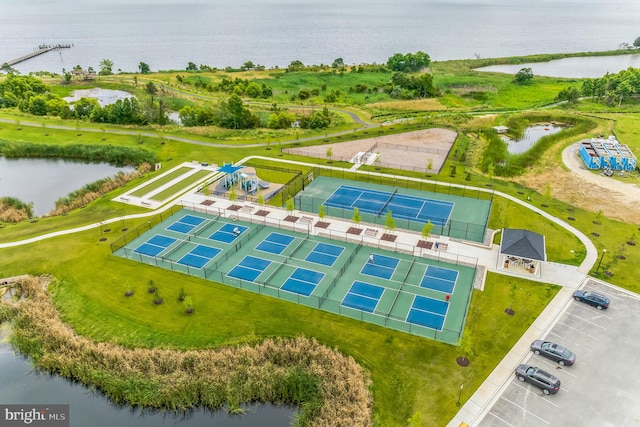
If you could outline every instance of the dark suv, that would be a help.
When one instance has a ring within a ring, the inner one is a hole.
[[[523,364],[521,364],[515,369],[515,374],[519,381],[528,382],[542,389],[542,392],[547,395],[551,394],[555,394],[559,391],[561,383],[558,378],[538,368]]]
[[[609,298],[604,295],[594,292],[585,291],[581,290],[576,290],[573,295],[574,299],[577,301],[583,302],[590,305],[595,307],[600,310],[608,308],[610,302]]]

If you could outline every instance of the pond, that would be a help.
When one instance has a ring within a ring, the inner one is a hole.
[[[515,75],[521,68],[531,68],[534,75],[555,77],[572,78],[599,78],[603,76],[607,73],[616,73],[629,67],[640,68],[640,54],[633,54],[631,55],[603,56],[567,58],[547,62],[531,63],[526,63],[514,65],[500,65],[478,68],[475,70],[505,73]]]
[[[133,97],[133,95],[125,91],[99,88],[75,90],[69,96],[62,99],[70,103],[76,102],[82,98],[93,98],[97,100],[101,107],[105,107],[104,106],[116,103],[118,100],[122,100]]]
[[[130,172],[135,169],[128,167],[118,167],[105,163],[93,163],[76,160],[62,159],[19,158],[7,158],[0,156],[0,197],[15,197],[26,203],[33,202],[34,215],[42,216],[54,209],[56,200],[97,180],[113,176],[119,171]]]
[[[128,406],[117,406],[112,403],[99,392],[69,381],[57,376],[39,372],[33,368],[29,360],[15,353],[5,338],[9,332],[8,323],[0,327],[0,394],[1,404],[69,404],[70,426],[113,427],[199,426],[236,427],[282,427],[290,425],[295,412],[293,407],[275,406],[270,404],[245,406],[246,413],[242,415],[230,415],[225,411],[212,412],[201,409],[178,414],[158,411],[145,411]]]
[[[537,124],[526,128],[521,139],[514,140],[502,134],[501,137],[507,144],[507,149],[510,154],[520,154],[525,152],[535,145],[536,142],[545,136],[552,135],[568,127],[566,125],[554,124]]]

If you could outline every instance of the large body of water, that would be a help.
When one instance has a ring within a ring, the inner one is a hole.
[[[45,70],[56,72],[78,65],[98,69],[101,59],[110,59],[114,64],[114,71],[137,71],[140,61],[147,63],[153,70],[184,69],[189,61],[221,68],[228,66],[238,67],[248,60],[267,66],[285,66],[295,59],[307,64],[329,64],[340,56],[347,63],[384,63],[393,53],[423,51],[436,60],[482,57],[497,57],[545,53],[611,50],[640,36],[640,1],[636,0],[255,0],[82,0],[0,0],[0,63],[29,53],[39,44],[71,43],[73,48],[45,54],[15,66],[22,72]]]

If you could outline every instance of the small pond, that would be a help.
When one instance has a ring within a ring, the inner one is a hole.
[[[101,179],[114,176],[118,171],[131,172],[134,168],[118,167],[105,163],[93,163],[76,160],[60,159],[22,158],[13,159],[0,156],[0,197],[15,197],[26,203],[33,202],[34,215],[42,216],[54,209],[56,200],[66,196],[70,193],[79,189],[85,185]]]
[[[246,413],[242,415],[230,415],[225,411],[212,412],[201,409],[178,414],[158,411],[145,411],[128,406],[116,406],[97,391],[69,381],[58,376],[41,373],[34,369],[28,359],[16,354],[6,340],[9,330],[5,323],[0,328],[0,401],[4,404],[69,404],[70,426],[110,427],[114,426],[127,427],[185,426],[248,427],[285,427],[290,425],[295,412],[294,408],[283,406],[275,406],[270,404],[245,406]]]
[[[628,55],[604,56],[564,58],[547,62],[529,63],[525,63],[514,65],[499,65],[477,68],[478,71],[497,72],[511,74],[515,75],[521,68],[531,68],[534,75],[554,77],[573,78],[599,78],[603,76],[607,73],[616,73],[629,67],[640,68],[640,54],[630,54]]]
[[[95,98],[102,107],[115,103],[119,100],[129,99],[133,97],[133,95],[125,91],[99,88],[92,88],[90,89],[82,89],[73,91],[70,96],[63,98],[66,101],[70,103],[76,102],[82,98]]]
[[[520,154],[525,152],[535,145],[535,143],[543,137],[557,133],[568,127],[566,125],[554,124],[537,124],[526,128],[521,139],[514,140],[502,134],[501,137],[507,144],[507,149],[510,154]]]

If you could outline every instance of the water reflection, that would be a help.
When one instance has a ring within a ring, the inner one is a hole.
[[[201,409],[177,413],[148,410],[129,406],[117,406],[104,397],[100,392],[66,380],[58,376],[41,373],[34,369],[28,360],[14,353],[6,339],[8,328],[5,323],[0,330],[0,334],[3,338],[0,344],[0,401],[4,404],[70,404],[70,426],[110,427],[114,426],[127,427],[188,426],[245,427],[282,427],[289,426],[295,414],[294,408],[267,404],[245,406],[246,413],[242,415],[230,415],[224,410],[213,412]]]
[[[70,159],[6,158],[0,156],[0,197],[15,197],[26,203],[33,202],[35,216],[43,216],[55,208],[55,201],[81,188],[85,185],[101,179],[114,176],[118,171],[131,172],[134,168],[116,167],[106,163],[93,163]]]
[[[507,143],[507,149],[510,154],[520,154],[525,152],[531,148],[540,138],[557,133],[566,128],[567,127],[557,124],[539,124],[527,127],[525,130],[522,138],[517,140],[511,139],[505,135],[501,135],[502,139]]]

